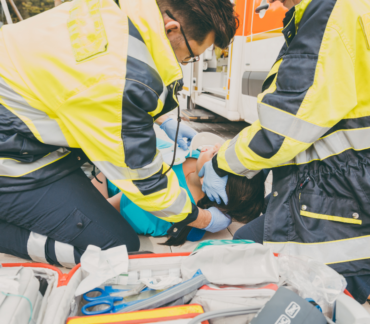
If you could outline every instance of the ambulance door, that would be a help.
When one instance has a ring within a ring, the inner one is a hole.
[[[254,0],[249,8],[250,21],[250,25],[246,25],[244,33],[247,36],[243,51],[242,68],[241,93],[242,115],[244,120],[249,123],[252,123],[258,119],[257,106],[257,95],[262,91],[262,85],[277,57],[280,50],[284,43],[284,38],[282,34],[283,23],[282,22],[286,12],[286,8],[278,1],[270,4],[265,0]],[[256,8],[263,9],[256,13]]]
[[[229,48],[223,50],[216,48],[213,45],[203,53],[199,62],[194,68],[196,77],[195,99],[195,104],[222,116],[228,118],[228,112],[226,106],[227,87],[229,62]]]
[[[203,68],[207,69],[208,65],[208,61],[212,58],[212,53],[213,45],[208,49],[206,50],[204,54],[200,55],[200,60],[196,63],[189,64],[185,65],[180,65],[182,69],[183,75],[183,80],[184,84],[183,89],[180,93],[179,100],[181,109],[191,109],[195,108],[196,102],[195,104],[196,99],[202,92]]]
[[[241,83],[240,69],[241,63],[244,40],[243,30],[245,18],[246,7],[250,0],[231,0],[235,5],[235,10],[238,16],[240,23],[233,41],[231,45],[226,49],[220,49],[216,48],[210,49],[203,54],[203,62],[197,66],[202,65],[202,73],[200,73],[197,80],[198,90],[195,102],[197,105],[207,109],[232,121],[237,121],[242,120],[241,111],[240,91]]]

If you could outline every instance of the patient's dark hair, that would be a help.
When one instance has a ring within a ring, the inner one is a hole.
[[[226,192],[229,200],[226,206],[222,201],[222,204],[217,204],[216,202],[212,202],[206,195],[198,201],[197,206],[203,209],[207,209],[211,207],[216,207],[224,213],[229,215],[235,221],[246,224],[259,216],[263,210],[265,202],[264,201],[265,188],[264,183],[264,175],[262,171],[251,179],[242,176],[238,176],[231,174],[229,175],[226,187]],[[192,228],[192,227],[187,226],[180,234],[177,238],[171,237],[163,244],[166,245],[170,245],[175,246],[182,245],[186,240],[188,234]]]

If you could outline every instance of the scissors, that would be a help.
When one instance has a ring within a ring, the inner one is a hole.
[[[116,302],[121,301],[126,297],[138,294],[142,291],[150,290],[149,288],[142,284],[138,288],[130,289],[113,289],[112,286],[105,286],[104,289],[100,288],[96,288],[84,294],[83,298],[90,303],[88,303],[82,307],[81,311],[85,315],[98,315],[108,313],[114,313],[118,312],[126,307],[130,306],[139,302],[142,300],[133,301],[125,303],[122,303],[115,305]],[[95,311],[88,311],[89,308],[101,305],[107,305],[108,307],[104,309]],[[96,297],[89,297],[88,294],[93,292],[98,292],[101,294]],[[112,293],[128,292],[123,294],[125,297],[119,296],[111,296]]]

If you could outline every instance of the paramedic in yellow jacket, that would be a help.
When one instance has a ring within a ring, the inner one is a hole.
[[[102,198],[81,170],[80,166],[89,160],[136,204],[160,218],[175,223],[169,234],[175,235],[187,224],[212,231],[219,230],[218,219],[228,217],[213,214],[206,210],[200,210],[192,204],[186,191],[179,186],[175,173],[165,164],[156,148],[156,138],[153,127],[155,120],[174,139],[176,122],[163,116],[178,106],[176,94],[182,87],[182,73],[179,62],[184,64],[197,60],[199,55],[213,44],[225,48],[234,36],[238,21],[229,0],[134,0],[121,0],[118,4],[111,0],[74,0],[22,22],[0,28],[0,251],[37,261],[73,266],[89,243],[105,249],[125,243],[129,251],[139,250],[138,237],[121,215]],[[187,145],[181,138],[191,139],[193,132],[182,125],[179,132],[180,145]]]
[[[262,92],[258,97],[258,108],[259,120],[244,130],[232,140],[224,144],[212,162],[205,166],[201,173],[205,174],[203,191],[215,199],[224,199],[223,185],[228,173],[252,177],[262,169],[273,169],[273,181],[272,194],[265,215],[246,225],[235,234],[235,238],[248,238],[270,246],[274,252],[295,255],[305,255],[326,263],[346,277],[349,290],[359,301],[364,302],[370,293],[370,87],[370,2],[366,0],[281,0],[289,9],[284,20],[283,32],[285,43],[263,86]]]

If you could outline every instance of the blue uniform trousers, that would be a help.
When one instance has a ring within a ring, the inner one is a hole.
[[[80,257],[87,247],[90,244],[106,249],[121,245],[127,245],[128,251],[138,251],[140,243],[137,234],[119,212],[115,210],[92,184],[80,168],[67,176],[43,187],[27,191],[12,193],[0,193],[0,252],[14,255],[22,258],[59,265],[72,266],[80,262]]]

